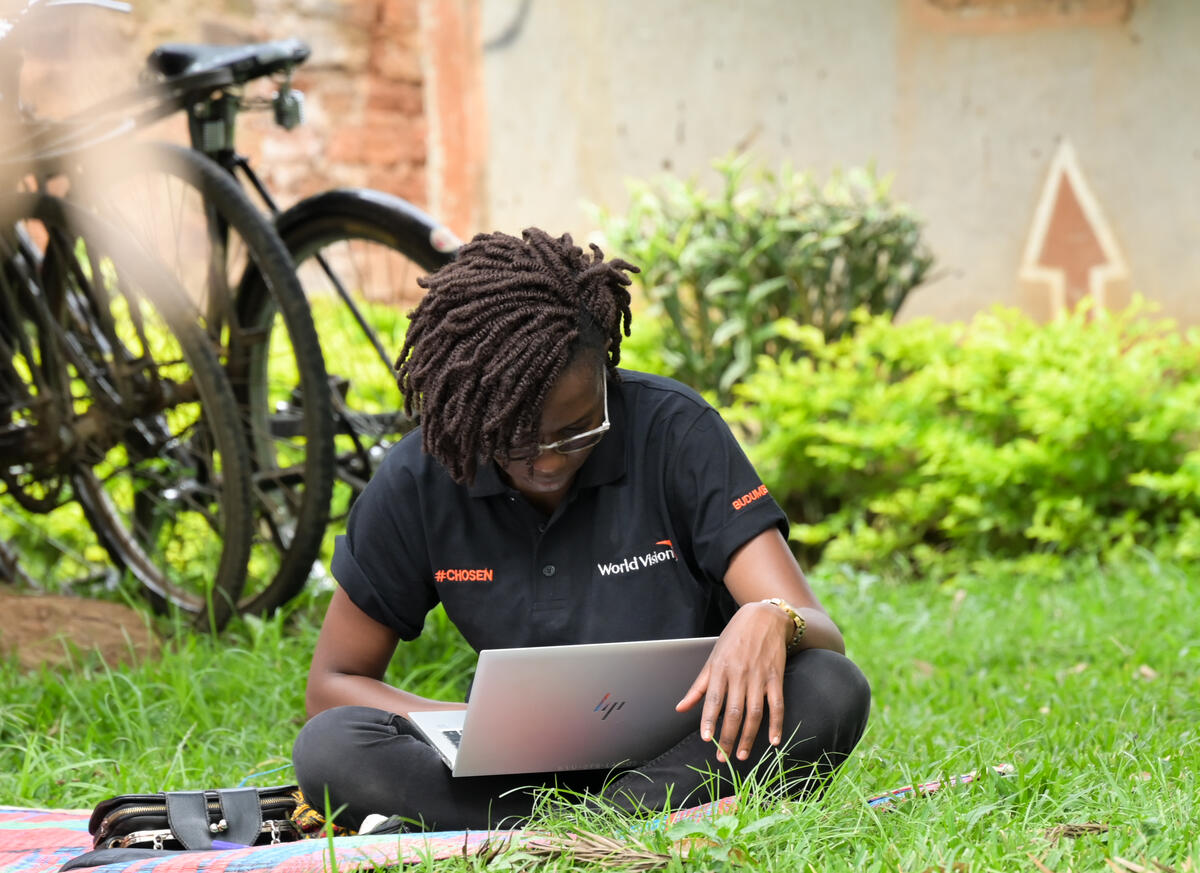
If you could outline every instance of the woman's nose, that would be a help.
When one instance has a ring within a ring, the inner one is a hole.
[[[567,464],[568,460],[567,456],[553,450],[541,452],[532,462],[535,471],[540,474],[545,475],[552,475],[558,472]]]

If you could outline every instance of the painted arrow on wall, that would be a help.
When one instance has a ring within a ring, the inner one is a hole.
[[[1033,315],[1048,318],[1073,308],[1089,295],[1100,306],[1112,309],[1125,305],[1129,298],[1129,274],[1123,257],[1098,202],[1081,171],[1075,151],[1069,141],[1064,140],[1057,150],[1036,208],[1018,277],[1023,306]]]

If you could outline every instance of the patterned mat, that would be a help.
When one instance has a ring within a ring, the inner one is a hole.
[[[534,834],[511,830],[503,831],[462,831],[413,834],[367,835],[309,839],[290,843],[206,852],[186,852],[88,868],[90,873],[274,873],[325,873],[335,867],[330,862],[331,845],[339,873],[487,852],[500,844],[518,845]],[[63,864],[93,848],[87,826],[90,811],[47,810],[0,807],[0,873],[56,873]],[[663,817],[666,824],[716,814],[734,808],[730,798]]]
[[[0,806],[0,873],[54,873],[66,862],[92,849],[87,827],[89,811],[35,810]],[[324,873],[330,869],[330,840],[314,839],[282,844],[209,852],[185,853],[89,868],[97,873],[246,873],[250,871],[273,871],[277,873]],[[520,838],[519,832],[469,831],[402,835],[337,837],[332,841],[338,871],[385,866],[478,852],[488,840]]]
[[[486,852],[501,843],[518,844],[536,835],[521,831],[457,831],[417,834],[367,835],[305,840],[284,844],[217,851],[181,853],[89,868],[89,873],[284,873],[322,873],[335,868],[330,858],[331,846],[338,873]],[[0,873],[56,873],[64,863],[92,849],[87,827],[90,810],[42,810],[0,806]],[[936,791],[946,786],[971,783],[977,779],[975,772],[900,788],[869,798],[866,803],[878,808]],[[648,827],[663,827],[685,820],[696,820],[733,810],[733,798],[675,812],[648,823]],[[992,769],[1000,775],[1009,775],[1011,768],[999,766]]]

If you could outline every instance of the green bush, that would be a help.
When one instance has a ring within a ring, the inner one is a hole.
[[[612,249],[643,269],[637,280],[649,295],[648,316],[667,319],[670,328],[662,333],[661,371],[702,390],[715,389],[718,400],[728,401],[732,386],[749,372],[758,354],[778,355],[797,346],[779,326],[781,318],[817,327],[827,338],[836,338],[852,328],[850,313],[863,306],[870,312],[894,314],[910,290],[924,279],[933,261],[921,240],[919,223],[889,197],[887,182],[879,180],[869,168],[837,173],[822,187],[805,174],[786,168],[777,174],[752,167],[743,157],[716,162],[724,189],[712,196],[695,184],[667,177],[654,184],[634,183],[630,210],[618,216],[597,209],[597,216]]]
[[[815,328],[779,325],[802,348],[775,361],[761,358],[756,372],[737,389],[737,402],[726,414],[746,435],[750,455],[794,523],[792,535],[805,556],[877,568],[898,563],[909,570],[954,569],[982,556],[1022,559],[1034,566],[1039,555],[1115,553],[1147,545],[1167,550],[1173,558],[1192,559],[1200,549],[1200,333],[1181,334],[1169,321],[1153,319],[1141,303],[1118,315],[1085,310],[1042,327],[1014,311],[995,309],[962,326],[921,321],[898,326],[860,312],[855,333],[830,343]]]

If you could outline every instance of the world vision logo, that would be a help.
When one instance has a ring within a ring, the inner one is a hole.
[[[768,490],[764,483],[751,491],[732,501],[733,510],[740,510],[760,499],[768,494]]]
[[[474,568],[470,569],[458,568],[435,570],[434,577],[436,583],[453,582],[494,582],[494,572],[492,568]]]
[[[677,560],[672,543],[669,539],[659,540],[654,544],[656,548],[643,555],[626,557],[622,561],[606,563],[597,563],[597,570],[602,576],[619,575],[646,568],[666,561]]]

